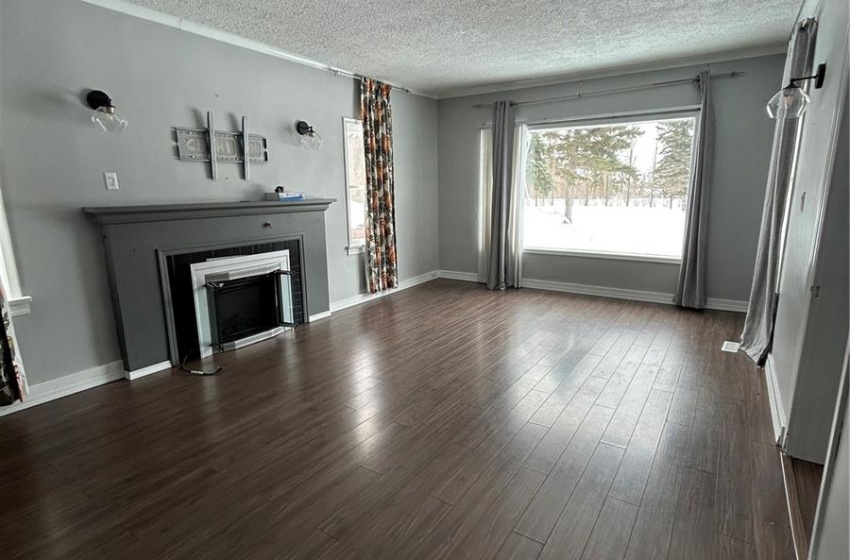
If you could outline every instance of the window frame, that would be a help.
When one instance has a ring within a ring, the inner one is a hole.
[[[695,125],[699,123],[700,105],[694,105],[660,110],[625,112],[567,118],[546,119],[526,122],[527,133],[582,127],[622,125],[685,118],[695,118]],[[682,258],[662,255],[607,251],[527,246],[523,244],[522,253],[527,254],[576,257],[669,264],[681,265]],[[696,134],[694,134],[691,148],[690,175],[693,175],[696,156]],[[691,197],[689,189],[687,197]]]
[[[345,250],[348,255],[356,255],[365,253],[365,239],[361,242],[356,242],[352,237],[352,222],[350,198],[351,184],[349,173],[351,156],[349,153],[347,139],[349,125],[358,125],[362,133],[363,121],[360,119],[349,117],[343,117],[343,139],[345,188],[344,193],[346,220],[346,235],[347,243]],[[365,214],[364,216],[364,227],[365,225]]]
[[[31,314],[32,296],[23,295],[18,272],[18,268],[12,241],[11,231],[8,222],[2,190],[0,188],[0,281],[6,294],[7,303],[11,317]]]

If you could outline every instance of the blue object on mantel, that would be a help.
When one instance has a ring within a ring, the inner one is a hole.
[[[306,199],[305,193],[301,192],[288,192],[280,192],[266,193],[265,198],[266,200],[277,201],[297,201]]]

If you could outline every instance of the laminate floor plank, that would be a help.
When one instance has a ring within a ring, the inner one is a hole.
[[[516,526],[515,531],[541,542],[546,542],[572,495],[594,453],[614,411],[606,408],[595,406],[589,412],[567,448]]]
[[[581,558],[585,560],[621,560],[625,554],[637,512],[638,506],[610,497],[606,500],[600,513]]]
[[[780,458],[776,446],[759,443],[751,443],[752,449],[753,472],[760,475],[753,480],[751,487],[751,494],[754,522],[754,542],[756,549],[757,560],[778,559],[793,559],[796,555],[787,514],[781,470]],[[782,490],[783,494],[778,494],[776,490]],[[779,472],[775,471],[776,466],[780,468]]]
[[[721,436],[717,483],[716,507],[719,518],[718,533],[749,543],[754,543],[754,531],[753,512],[750,502],[739,498],[748,494],[754,478],[751,443],[748,436],[747,412],[744,404],[728,402],[720,405],[724,407],[721,417]]]
[[[597,400],[596,404],[614,409],[618,407],[622,398],[636,373],[647,351],[647,346],[634,346],[631,347],[609,380],[608,383],[600,396]]]
[[[547,474],[552,470],[572,440],[573,436],[582,424],[605,385],[605,380],[600,378],[589,378],[554,423],[541,442],[526,462],[526,466],[534,470]]]
[[[553,529],[540,556],[540,560],[569,559],[580,559],[604,505],[612,482],[624,452],[621,448],[602,443],[597,448],[587,467]]]
[[[671,422],[690,427],[693,423],[698,399],[698,391],[684,388],[679,388],[674,391],[672,401],[667,420]]]
[[[668,408],[670,404],[671,394],[665,391],[653,390],[650,395],[635,429],[635,432],[628,444],[623,460],[611,488],[610,496],[636,505],[640,504],[653,463],[664,426]]]
[[[634,525],[625,557],[630,560],[656,560],[660,558],[666,558],[669,551],[670,539],[676,516],[677,501],[681,486],[684,467],[684,461],[689,443],[690,429],[676,424],[666,423],[657,452],[656,453]]]
[[[462,497],[474,484],[477,479],[492,463],[501,461],[501,452],[530,419],[545,399],[545,394],[532,390],[521,403],[513,410],[511,415],[485,439],[475,452],[469,455],[467,461],[452,474],[446,477],[442,483],[433,491],[433,496],[447,503],[454,505],[458,503]]]
[[[686,465],[693,468],[717,474],[719,465],[721,438],[721,422],[720,403],[708,400],[709,401],[700,401],[696,408],[693,425],[691,431],[691,442]]]
[[[505,489],[490,506],[479,522],[466,533],[465,537],[454,541],[451,548],[445,551],[442,558],[462,558],[466,560],[492,560],[499,552],[516,523],[544,481],[546,475],[522,467]]]
[[[493,520],[487,517],[487,512],[520,470],[525,459],[539,442],[546,430],[541,426],[529,423],[517,435],[502,455],[502,461],[493,464],[482,474],[448,515],[423,543],[408,547],[401,556],[417,560],[428,558],[445,558],[457,542],[467,537],[484,519]],[[541,473],[536,473],[538,481]]]
[[[782,560],[793,555],[778,452],[774,444],[764,375],[745,356],[719,352],[720,344],[741,334],[743,315],[716,311],[690,312],[670,306],[525,289],[492,292],[475,283],[437,279],[298,327],[270,340],[204,359],[198,366],[224,368],[218,376],[186,376],[177,368],[130,382],[115,382],[0,418],[0,540],[4,559],[244,560],[511,559],[566,558],[679,560],[703,557],[743,560]],[[808,496],[815,494],[814,476],[797,482]]]
[[[603,442],[625,448],[629,443],[636,424],[642,412],[659,367],[653,364],[642,364],[638,368],[609,425],[602,439]]]
[[[719,545],[718,546],[719,553],[718,560],[755,560],[755,549],[754,545],[720,534],[718,538]]]
[[[716,475],[691,468],[685,468],[683,472],[675,521],[672,533],[668,558],[686,558],[690,560],[713,560],[719,556],[719,541],[717,533],[716,496]]]
[[[807,542],[811,542],[812,533],[823,472],[823,465],[818,464],[796,459],[792,459],[795,483],[796,483],[798,499]]]
[[[669,351],[669,348],[664,360],[661,365],[657,376],[654,383],[653,388],[670,392],[675,391],[680,373],[685,359],[680,355]]]
[[[496,560],[536,560],[542,550],[543,545],[534,540],[517,533],[511,533],[503,545],[495,559]]]

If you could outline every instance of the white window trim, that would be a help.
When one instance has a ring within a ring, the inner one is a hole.
[[[639,111],[617,112],[582,116],[558,118],[551,118],[523,121],[528,127],[529,132],[562,128],[567,127],[576,127],[602,125],[610,125],[653,121],[663,119],[672,119],[688,117],[698,117],[700,110],[700,105],[689,105],[685,106]]]
[[[700,106],[675,107],[677,108],[604,114],[571,118],[548,119],[528,122],[527,127],[528,132],[535,132],[565,128],[600,125],[611,125],[681,118],[699,118]],[[613,260],[673,264],[681,264],[681,256],[677,257],[634,253],[628,253],[571,249],[532,247],[523,247],[523,254],[530,254],[572,256]],[[693,173],[694,155],[692,151],[691,166],[691,173]]]
[[[362,120],[343,116],[343,139],[344,165],[345,189],[344,193],[346,220],[346,231],[347,245],[345,248],[346,254],[350,256],[365,253],[365,240],[363,244],[354,243],[351,237],[351,222],[349,192],[350,187],[350,183],[348,175],[349,165],[349,157],[346,140],[347,136],[347,124],[359,124],[362,128]]]
[[[657,263],[672,264],[681,265],[681,258],[659,255],[640,254],[599,251],[586,251],[575,249],[558,249],[538,247],[525,247],[522,253],[529,254],[567,256],[591,258],[610,260],[618,260]]]
[[[0,281],[5,289],[10,313],[12,317],[30,314],[31,310],[30,305],[33,297],[23,295],[21,288],[13,246],[2,193],[0,189]]]

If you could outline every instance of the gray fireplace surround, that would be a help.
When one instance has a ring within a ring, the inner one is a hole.
[[[89,207],[82,209],[100,226],[105,250],[106,264],[122,359],[129,378],[135,378],[134,373],[154,368],[166,362],[176,363],[177,358],[170,354],[167,310],[170,306],[165,263],[169,255],[295,239],[300,241],[301,265],[306,319],[330,311],[328,270],[324,212],[335,199],[316,199],[288,202],[228,202],[139,206]]]

